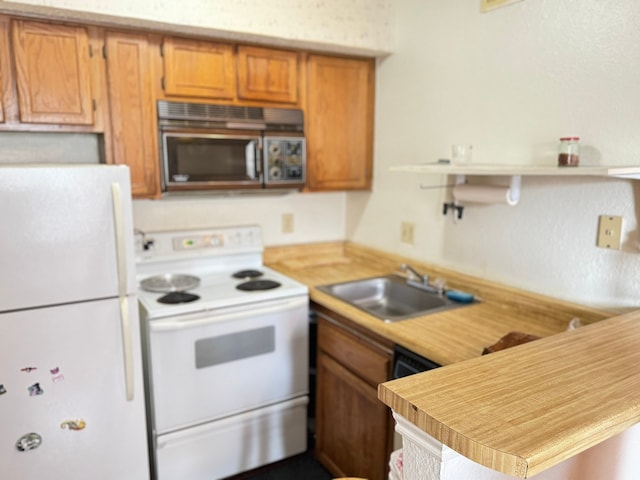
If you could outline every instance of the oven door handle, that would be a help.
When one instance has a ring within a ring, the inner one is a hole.
[[[245,318],[249,316],[256,317],[274,313],[290,311],[308,304],[308,297],[305,295],[291,298],[284,300],[278,300],[264,303],[259,307],[248,305],[230,312],[219,314],[215,312],[207,312],[203,317],[202,313],[197,316],[182,317],[159,320],[150,320],[149,327],[151,332],[168,332],[193,328]]]

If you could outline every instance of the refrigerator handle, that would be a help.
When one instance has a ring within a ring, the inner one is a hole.
[[[118,283],[118,294],[120,298],[127,295],[127,275],[126,252],[126,237],[124,229],[124,216],[121,191],[119,183],[115,182],[112,185],[113,217],[114,221],[115,240],[117,267]]]
[[[132,401],[134,398],[134,376],[133,353],[133,349],[130,318],[128,302],[128,297],[126,296],[120,298],[120,310],[123,348],[125,376],[125,395],[127,401]]]
[[[120,309],[123,353],[124,359],[126,398],[127,401],[132,401],[134,397],[134,376],[132,336],[127,293],[127,276],[126,249],[124,225],[124,215],[122,203],[122,195],[119,183],[112,183],[112,194],[117,263],[118,283],[118,290]]]

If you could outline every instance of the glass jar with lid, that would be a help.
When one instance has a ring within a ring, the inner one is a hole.
[[[580,153],[579,137],[560,137],[558,160],[558,166],[578,166]]]

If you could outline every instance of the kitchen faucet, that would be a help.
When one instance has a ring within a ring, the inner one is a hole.
[[[409,272],[415,277],[419,280],[422,285],[428,285],[429,280],[429,276],[427,274],[423,275],[419,274],[414,268],[407,264],[402,264],[400,267],[400,271],[404,272],[408,271]]]
[[[401,264],[400,268],[401,272],[408,272],[416,279],[407,278],[407,284],[411,285],[424,290],[437,293],[441,295],[444,290],[444,283],[441,279],[436,279],[436,286],[429,284],[429,275],[425,274],[421,274],[417,272],[414,268],[407,264]]]

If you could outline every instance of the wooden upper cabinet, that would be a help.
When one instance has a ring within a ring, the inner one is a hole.
[[[310,55],[308,59],[305,122],[305,130],[308,144],[308,189],[313,190],[347,190],[370,189],[372,176],[374,96],[374,61],[369,59],[355,59],[334,57],[319,55]]]
[[[149,43],[145,35],[111,32],[107,32],[106,38],[107,85],[111,117],[110,131],[111,139],[109,146],[112,150],[114,163],[125,164],[130,167],[132,193],[134,197],[154,197],[160,194],[159,177],[159,162],[157,150],[157,134],[150,51]]]
[[[294,104],[298,103],[298,56],[296,52],[244,46],[239,46],[237,56],[238,84],[238,98],[248,100],[256,100]]]
[[[203,41],[191,40],[166,37],[163,43],[164,69],[164,89],[166,95],[220,99],[235,99],[236,81],[235,59],[233,46]]]
[[[59,25],[20,20],[12,20],[13,51],[15,63],[20,121],[26,123],[37,123],[83,125],[92,125],[94,121],[89,38],[86,28],[73,26]]]

